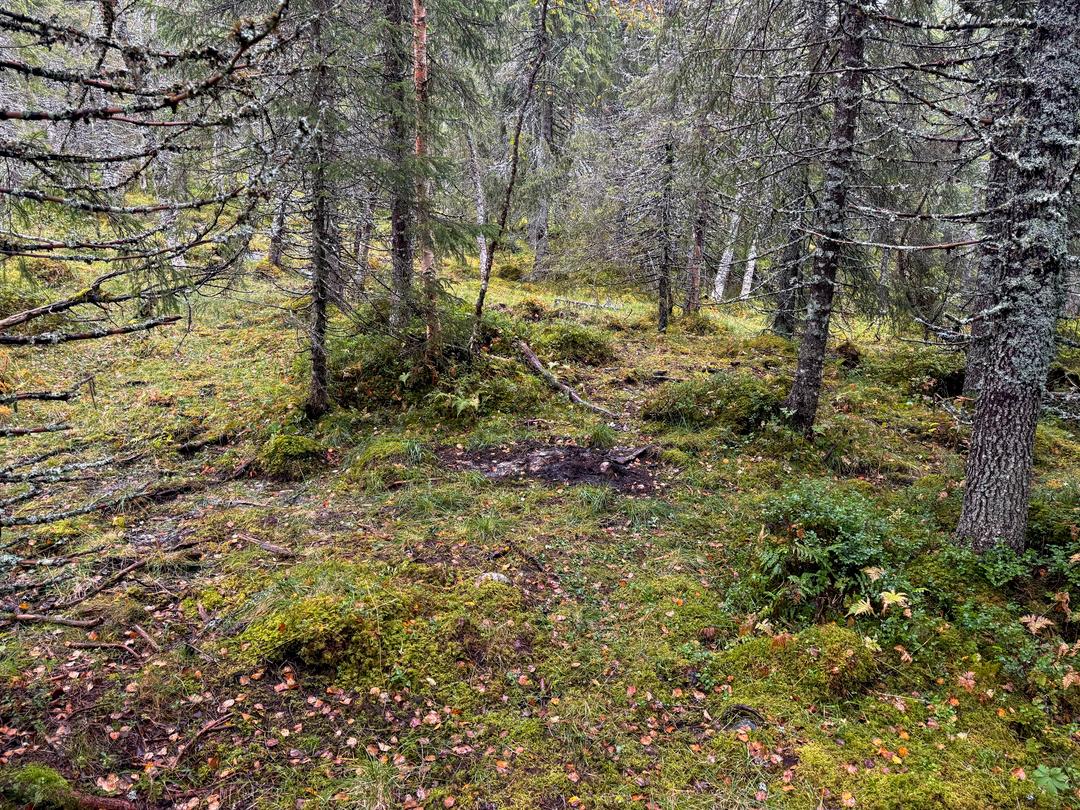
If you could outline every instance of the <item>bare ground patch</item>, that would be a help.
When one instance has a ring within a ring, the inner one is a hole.
[[[624,493],[647,494],[654,493],[658,486],[659,450],[652,446],[603,450],[569,444],[546,444],[538,442],[518,443],[470,450],[448,447],[438,451],[439,460],[450,469],[476,471],[495,481],[521,481],[531,479],[556,484],[577,484],[608,485]]]

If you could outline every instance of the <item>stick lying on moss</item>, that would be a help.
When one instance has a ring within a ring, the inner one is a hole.
[[[594,404],[584,399],[569,386],[559,380],[545,367],[528,344],[524,340],[519,339],[513,342],[526,365],[540,376],[550,387],[565,394],[570,401],[596,413],[613,419],[617,418],[616,414],[600,406]]]

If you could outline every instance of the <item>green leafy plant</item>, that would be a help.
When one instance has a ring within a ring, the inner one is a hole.
[[[1058,767],[1050,767],[1040,763],[1032,774],[1032,781],[1041,789],[1048,794],[1056,796],[1068,790],[1070,785],[1070,780],[1064,770]]]

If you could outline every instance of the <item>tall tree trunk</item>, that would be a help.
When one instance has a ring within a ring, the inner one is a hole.
[[[791,339],[796,332],[799,291],[801,284],[803,254],[806,238],[801,229],[792,228],[788,234],[788,241],[780,255],[780,270],[778,277],[777,305],[772,324],[772,330],[778,335]]]
[[[554,149],[554,106],[553,89],[549,85],[540,97],[540,140],[538,147],[536,170],[540,178],[539,198],[536,214],[530,223],[529,236],[535,257],[534,268],[531,277],[537,279],[542,278],[546,271],[546,262],[548,245],[550,220],[550,201],[552,190],[551,175]]]
[[[471,132],[466,131],[465,137],[469,156],[469,169],[474,188],[476,215],[476,219],[479,230],[477,234],[478,264],[482,268],[488,265],[488,253],[489,249],[487,237],[483,231],[487,224],[487,203],[483,185],[483,174],[480,164],[478,153]]]
[[[389,111],[388,154],[392,170],[390,186],[391,325],[401,327],[408,319],[412,303],[414,190],[409,141],[410,117],[407,94],[408,68],[403,32],[405,19],[402,0],[384,0],[385,29],[383,79]]]
[[[780,257],[780,265],[777,277],[777,299],[772,328],[776,334],[789,338],[794,337],[798,323],[807,237],[807,222],[806,201],[810,193],[809,156],[814,148],[812,123],[819,117],[820,85],[827,39],[828,8],[825,0],[808,0],[801,5],[806,18],[807,72],[801,92],[804,107],[797,115],[795,142],[800,154],[789,172],[786,204],[790,211],[786,242]]]
[[[674,131],[669,123],[662,150],[660,231],[658,235],[660,246],[658,288],[658,331],[663,334],[668,326],[672,311],[672,277],[674,269],[675,248],[674,243],[674,175],[675,154]]]
[[[742,221],[741,210],[743,195],[740,191],[734,199],[729,229],[728,239],[720,260],[714,282],[712,297],[717,302],[723,302],[730,274],[734,261],[734,251]]]
[[[353,254],[356,260],[356,270],[354,282],[357,293],[362,293],[365,287],[369,273],[370,247],[375,225],[375,214],[376,194],[373,189],[365,193],[362,201],[354,232]]]
[[[999,210],[1008,202],[1011,173],[1008,159],[1003,155],[1016,148],[1012,137],[1006,133],[999,133],[995,139],[997,148],[990,157],[986,183],[986,209],[994,213],[985,225],[976,273],[975,292],[971,307],[973,317],[965,370],[963,389],[966,396],[976,396],[982,385],[989,359],[991,324],[987,311],[991,309],[998,286],[1001,282],[1000,271],[1003,266],[1000,254],[1003,238],[1007,232],[1005,225],[1006,215]],[[1020,77],[1021,68],[1016,50],[1019,46],[1018,37],[1014,34],[1006,38],[1002,48],[1003,59],[994,59],[988,67],[1000,84],[993,105],[994,118],[1000,121],[1006,118],[1009,106],[1015,100],[1016,84]]]
[[[476,355],[480,349],[481,322],[495,254],[506,232],[520,160],[520,143],[524,120],[528,107],[534,95],[537,77],[547,59],[550,44],[548,30],[548,0],[539,0],[536,33],[537,57],[526,80],[526,92],[517,116],[511,142],[510,171],[502,201],[496,234],[489,244],[486,263],[482,263],[480,269],[480,286],[474,306],[473,325],[469,345],[470,354]]]
[[[697,314],[701,307],[701,297],[705,258],[705,244],[707,224],[707,192],[703,181],[696,197],[696,210],[692,230],[692,244],[688,264],[688,284],[685,311],[688,315]]]
[[[332,158],[334,137],[331,107],[333,103],[333,79],[329,63],[329,44],[326,40],[327,4],[324,0],[315,3],[315,13],[311,29],[313,47],[317,60],[312,91],[312,116],[316,123],[316,130],[312,140],[311,161],[312,170],[311,185],[313,204],[311,242],[312,246],[312,294],[310,333],[311,381],[305,410],[310,418],[317,418],[329,409],[327,349],[328,308],[337,271],[336,251],[339,241],[334,222],[334,199],[329,164]]]
[[[1024,549],[1035,431],[1055,344],[1055,330],[1064,296],[1063,279],[1067,263],[1072,182],[1077,163],[1080,126],[1077,105],[1080,94],[1080,5],[1073,0],[1040,0],[1025,62],[1026,75],[1019,99],[1021,120],[1025,121],[1015,173],[1008,230],[1001,254],[994,317],[990,320],[986,369],[977,403],[966,471],[966,488],[955,538],[981,552],[1001,544],[1019,550]]]
[[[820,241],[814,254],[804,331],[793,383],[786,401],[793,426],[809,435],[814,424],[820,393],[837,275],[840,268],[848,204],[848,187],[855,157],[855,146],[864,76],[864,58],[867,21],[865,12],[859,5],[845,3],[841,15],[839,53],[842,72],[837,81],[834,106],[834,121],[829,143],[829,156],[826,172]]]
[[[420,253],[420,272],[423,295],[423,313],[425,324],[425,362],[433,375],[437,375],[438,357],[441,348],[440,321],[438,309],[438,281],[432,220],[432,182],[425,163],[429,153],[430,123],[431,115],[429,93],[430,68],[427,51],[428,27],[426,0],[413,0],[413,64],[416,110],[415,154],[419,165],[416,186],[416,205],[418,216],[418,245]]]

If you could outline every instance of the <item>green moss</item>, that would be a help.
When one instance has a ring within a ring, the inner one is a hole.
[[[51,768],[38,764],[27,764],[0,777],[3,796],[19,804],[23,804],[44,810],[63,810],[79,806],[72,794],[72,789],[68,780]]]
[[[834,624],[826,624],[805,630],[793,636],[761,637],[747,639],[716,655],[709,667],[714,679],[721,683],[728,675],[754,693],[780,694],[795,686],[805,703],[824,700],[832,700],[856,693],[875,679],[878,671],[877,660],[863,638],[853,630]]]
[[[591,365],[601,365],[614,359],[615,355],[613,343],[606,333],[593,327],[566,321],[552,324],[541,329],[536,345],[537,350],[546,356],[556,360]]]
[[[775,378],[763,378],[750,374],[722,372],[708,377],[700,377],[684,382],[668,383],[660,387],[646,403],[642,413],[644,418],[673,425],[692,426],[721,425],[738,434],[750,433],[760,427],[762,423],[777,413],[784,394],[783,383]]]
[[[712,319],[707,313],[698,312],[680,318],[675,322],[676,332],[689,335],[700,336],[707,336],[721,334],[726,331],[723,325]]]
[[[287,480],[299,479],[310,473],[323,463],[325,451],[322,445],[310,438],[296,435],[278,434],[269,439],[261,448],[258,459],[260,467],[264,473],[278,479]]]

